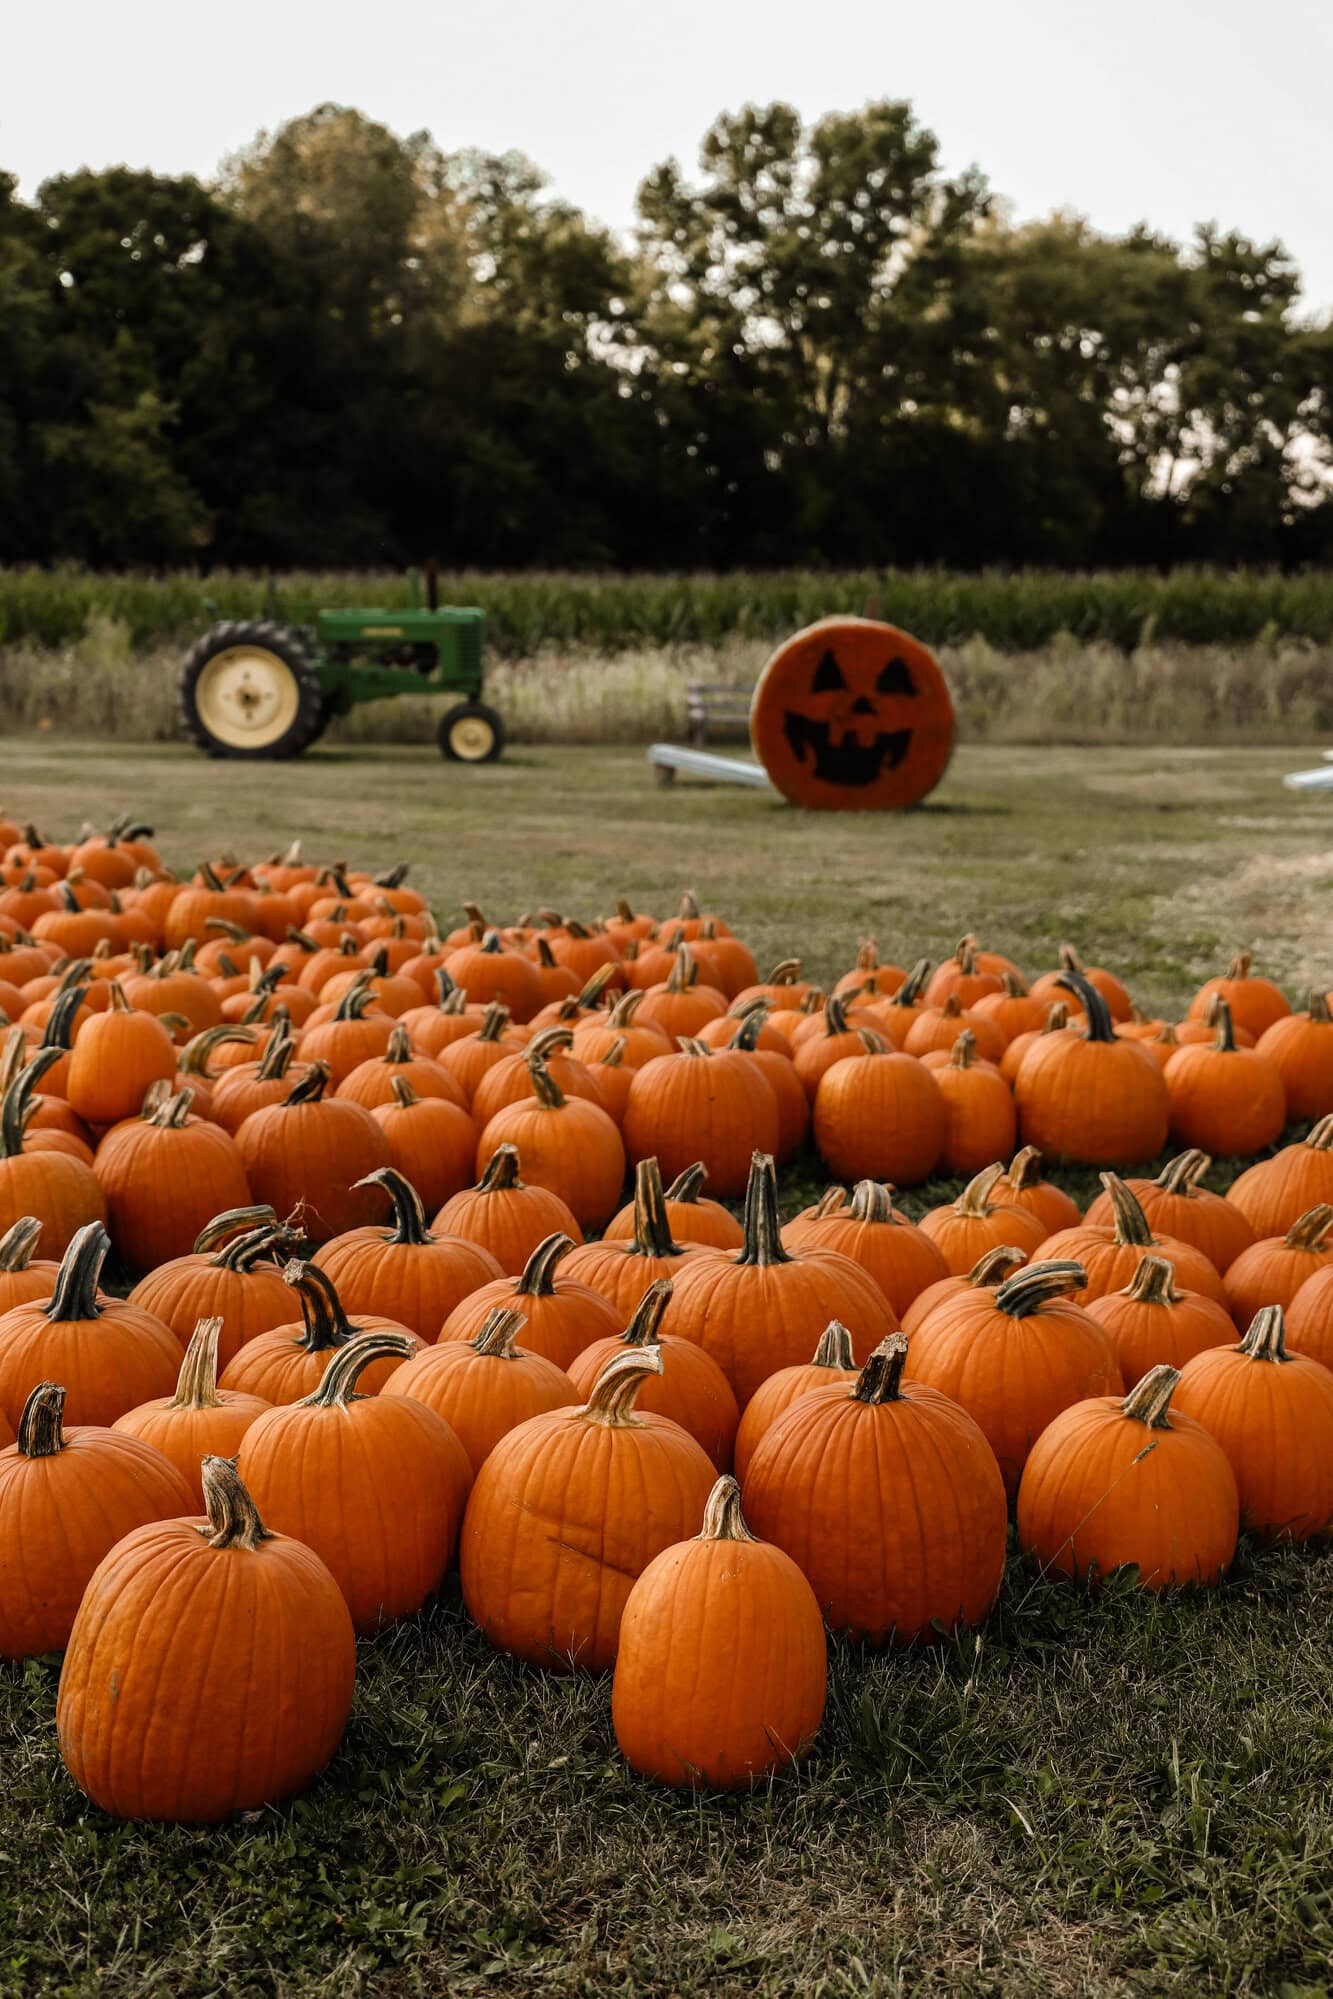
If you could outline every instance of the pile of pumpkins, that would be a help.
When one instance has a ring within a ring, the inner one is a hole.
[[[613,1728],[632,1767],[673,1784],[742,1786],[800,1756],[823,1716],[828,1628],[870,1645],[912,1645],[987,1616],[1002,1582],[1009,1528],[1044,1571],[1089,1578],[1132,1564],[1145,1588],[1220,1579],[1242,1528],[1263,1539],[1319,1539],[1333,1528],[1333,1021],[1319,993],[1301,1015],[1243,958],[1198,993],[1179,1027],[1138,1018],[1119,980],[1074,953],[1033,983],[968,938],[935,974],[885,965],[869,944],[827,997],[789,960],[762,983],[746,945],[691,899],[666,923],[628,909],[586,926],[543,909],[501,930],[472,909],[444,936],[401,870],[379,878],[286,855],[247,869],[224,857],[177,881],[137,826],[60,845],[0,824],[0,1007],[6,1015],[0,1142],[0,1656],[64,1652],[56,1721],[66,1765],[93,1801],[117,1816],[207,1822],[308,1785],[340,1742],[352,1702],[357,1638],[420,1609],[456,1563],[464,1605],[493,1645],[536,1666],[612,1673]],[[813,1139],[838,1184],[783,1226],[777,1168]],[[910,1221],[893,1194],[939,1167],[970,1177],[959,1198]],[[1291,1121],[1310,1130],[1241,1173],[1224,1196],[1203,1186],[1211,1156],[1268,1150]],[[1042,1154],[1106,1167],[1086,1215],[1044,1171]],[[1153,1179],[1117,1172],[1161,1151],[1170,1133],[1184,1149]],[[109,1256],[134,1285],[124,1297],[103,1285]]]

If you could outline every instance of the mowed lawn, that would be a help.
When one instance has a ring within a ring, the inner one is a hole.
[[[606,1684],[537,1674],[491,1654],[453,1599],[364,1647],[353,1726],[331,1769],[307,1799],[212,1832],[118,1826],[90,1811],[65,1775],[54,1745],[55,1661],[0,1670],[0,1992],[104,1995],[311,1994],[753,1995],[1326,1993],[1333,1985],[1333,1559],[1244,1549],[1224,1588],[1151,1601],[1118,1580],[1096,1599],[1041,1581],[1015,1557],[996,1614],[983,1632],[921,1654],[861,1657],[835,1645],[827,1725],[804,1771],[743,1800],[674,1796],[637,1781],[617,1758]],[[0,806],[62,836],[128,808],[157,824],[163,854],[181,868],[226,846],[250,857],[302,837],[312,855],[387,863],[403,857],[446,915],[468,896],[501,920],[543,903],[583,916],[608,910],[617,895],[665,914],[686,885],[748,937],[763,963],[797,952],[820,977],[843,969],[866,933],[899,962],[946,952],[967,929],[1039,971],[1064,937],[1123,973],[1143,1004],[1180,1011],[1195,983],[1243,946],[1295,993],[1315,976],[1333,985],[1333,799],[1285,793],[1279,779],[1311,751],[963,750],[928,808],[897,818],[805,817],[748,792],[653,783],[640,752],[534,748],[486,771],[459,771],[427,751],[322,751],[292,766],[215,765],[179,750],[10,739]],[[788,1204],[819,1178],[813,1164],[788,1180]]]

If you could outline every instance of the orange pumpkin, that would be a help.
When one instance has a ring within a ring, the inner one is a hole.
[[[1132,1388],[1152,1367],[1165,1363],[1180,1369],[1202,1350],[1230,1343],[1235,1329],[1225,1308],[1212,1297],[1176,1287],[1174,1266],[1163,1257],[1145,1253],[1128,1285],[1089,1301],[1086,1308],[1109,1335],[1126,1388]]]
[[[746,1480],[753,1455],[761,1440],[793,1403],[812,1390],[827,1387],[841,1380],[853,1383],[861,1372],[854,1361],[851,1337],[846,1327],[833,1319],[822,1333],[809,1362],[780,1369],[759,1386],[745,1408],[737,1430],[734,1448],[734,1469],[742,1483]]]
[[[1319,1119],[1333,1110],[1333,1017],[1326,996],[1317,989],[1310,991],[1307,1011],[1280,1017],[1264,1030],[1257,1044],[1258,1052],[1274,1064],[1281,1078],[1285,1092],[1288,1116],[1294,1120]]]
[[[522,1311],[501,1305],[489,1310],[474,1338],[444,1341],[422,1349],[387,1377],[382,1393],[414,1397],[447,1421],[467,1453],[474,1477],[500,1438],[530,1417],[577,1404],[581,1395],[568,1374],[548,1358],[520,1343],[527,1327]]]
[[[1002,1163],[996,1161],[973,1178],[955,1202],[932,1209],[923,1216],[920,1227],[940,1251],[951,1273],[960,1277],[971,1270],[979,1257],[989,1250],[1008,1245],[1030,1256],[1046,1241],[1047,1231],[1041,1220],[1027,1208],[1010,1203],[1001,1196],[1006,1172]]]
[[[1285,1017],[1291,1011],[1286,998],[1272,981],[1253,973],[1253,959],[1249,952],[1241,952],[1233,959],[1226,975],[1207,980],[1194,997],[1189,1008],[1190,1019],[1206,1017],[1215,994],[1225,1000],[1236,1024],[1258,1038],[1277,1020]]]
[[[1333,1263],[1333,1206],[1323,1202],[1302,1215],[1284,1234],[1263,1238],[1241,1253],[1230,1266],[1225,1277],[1225,1300],[1237,1327],[1247,1327],[1266,1304],[1290,1306],[1309,1277]]]
[[[1203,1253],[1219,1274],[1224,1274],[1235,1257],[1257,1239],[1252,1225],[1232,1201],[1201,1186],[1200,1182],[1212,1163],[1208,1154],[1192,1149],[1172,1159],[1154,1181],[1128,1177],[1124,1184],[1137,1201],[1154,1233],[1190,1244]],[[1102,1192],[1089,1207],[1084,1218],[1088,1223],[1103,1224],[1115,1220],[1110,1193]]]
[[[1162,1070],[1139,1042],[1116,1036],[1106,1000],[1081,973],[1066,971],[1059,982],[1075,992],[1087,1016],[1086,1033],[1055,1032],[1039,1035],[1027,1048],[1013,1080],[1022,1138],[1047,1154],[1096,1165],[1117,1165],[1155,1156],[1165,1143],[1168,1119],[1168,1092]]]
[[[388,1203],[372,1175],[389,1164],[389,1143],[373,1116],[358,1104],[324,1094],[332,1077],[326,1063],[317,1060],[279,1103],[266,1106],[249,1115],[236,1133],[236,1144],[255,1200],[268,1203],[279,1215],[298,1215],[304,1235],[317,1244],[380,1219]]]
[[[1249,1156],[1270,1146],[1280,1135],[1286,1120],[1286,1095],[1279,1069],[1256,1048],[1239,1047],[1232,1032],[1231,1013],[1225,999],[1218,999],[1218,1030],[1213,1043],[1180,1047],[1165,1067],[1171,1136],[1184,1145],[1208,1151]]]
[[[174,1395],[146,1402],[118,1417],[111,1428],[153,1447],[173,1464],[190,1490],[192,1501],[202,1509],[201,1461],[209,1454],[233,1458],[247,1429],[270,1405],[259,1397],[218,1387],[218,1338],[223,1321],[217,1316],[200,1319],[188,1344]]]
[[[143,1277],[130,1294],[130,1302],[157,1316],[184,1346],[199,1320],[217,1316],[221,1322],[218,1350],[219,1365],[224,1368],[246,1341],[290,1320],[292,1298],[277,1259],[291,1255],[299,1247],[301,1236],[284,1224],[277,1223],[271,1209],[260,1207],[223,1213],[201,1231],[190,1254],[169,1261]]]
[[[699,1442],[719,1470],[729,1469],[740,1412],[729,1384],[715,1360],[694,1341],[662,1331],[662,1320],[672,1294],[672,1281],[664,1276],[653,1281],[644,1292],[625,1330],[597,1338],[570,1363],[568,1372],[578,1400],[586,1399],[605,1365],[623,1349],[656,1345],[662,1355],[662,1373],[648,1379],[638,1397],[637,1407],[671,1417]]]
[[[392,1225],[387,1229],[374,1225],[353,1230],[322,1244],[313,1261],[332,1280],[346,1312],[386,1315],[429,1343],[437,1339],[448,1318],[465,1300],[503,1275],[496,1258],[481,1244],[436,1228],[427,1230],[424,1207],[415,1188],[395,1168],[382,1168],[370,1179],[384,1191],[392,1205]]]
[[[678,1053],[650,1060],[634,1074],[624,1114],[624,1142],[631,1163],[657,1157],[664,1175],[672,1178],[699,1159],[705,1164],[710,1182],[721,1196],[734,1197],[745,1187],[750,1156],[756,1149],[774,1153],[781,1132],[777,1099],[765,1075],[740,1050],[711,1050],[700,1040],[685,1038]]]
[[[219,1213],[249,1206],[252,1196],[244,1162],[236,1141],[219,1126],[191,1115],[192,1095],[187,1089],[173,1096],[168,1085],[156,1104],[150,1095],[142,1114],[114,1126],[99,1145],[94,1162],[94,1174],[106,1200],[109,1223],[121,1260],[136,1271],[146,1271],[189,1252],[200,1231]]]
[[[1077,1205],[1067,1192],[1042,1177],[1043,1156],[1035,1146],[1026,1146],[1016,1154],[1005,1171],[1003,1181],[995,1184],[996,1197],[1006,1203],[1027,1209],[1046,1227],[1048,1234],[1077,1224],[1081,1218]]]
[[[832,1174],[842,1180],[883,1179],[897,1185],[912,1185],[927,1178],[940,1158],[947,1131],[946,1105],[934,1076],[911,1055],[885,1051],[867,1034],[860,1053],[836,1063],[821,1079],[814,1102],[813,1133],[817,1149]]]
[[[1303,1140],[1285,1146],[1273,1156],[1252,1166],[1235,1178],[1225,1198],[1250,1224],[1254,1240],[1283,1233],[1314,1206],[1333,1202],[1333,1113],[1320,1119]]]
[[[1131,1280],[1144,1253],[1151,1250],[1171,1263],[1179,1285],[1223,1302],[1224,1294],[1221,1278],[1207,1257],[1193,1246],[1151,1229],[1139,1204],[1127,1184],[1114,1174],[1104,1173],[1100,1176],[1111,1206],[1111,1220],[1105,1224],[1086,1221],[1050,1236],[1041,1248],[1044,1257],[1076,1260],[1086,1267],[1087,1285],[1077,1294],[1079,1303],[1121,1288]]]
[[[498,1146],[478,1184],[451,1197],[437,1214],[431,1227],[443,1233],[458,1235],[482,1245],[494,1256],[502,1271],[517,1276],[538,1244],[553,1232],[568,1234],[577,1243],[583,1240],[582,1230],[565,1200],[541,1185],[529,1185],[522,1180],[519,1150],[512,1143]]]
[[[926,1287],[949,1275],[949,1266],[937,1245],[892,1204],[892,1188],[872,1180],[861,1180],[847,1203],[841,1188],[833,1188],[816,1207],[795,1218],[782,1232],[783,1245],[789,1249],[810,1246],[828,1248],[851,1257],[871,1275],[899,1317]]]
[[[363,1333],[385,1333],[414,1343],[401,1351],[400,1357],[421,1344],[402,1322],[365,1311],[351,1317],[328,1273],[312,1263],[292,1260],[283,1274],[297,1294],[302,1319],[264,1332],[246,1343],[221,1374],[220,1387],[257,1396],[275,1407],[299,1402],[318,1388],[334,1355]],[[363,1395],[377,1393],[397,1363],[392,1356],[375,1360],[359,1372]]]
[[[453,1308],[439,1333],[439,1342],[475,1340],[492,1312],[498,1307],[515,1308],[523,1317],[522,1345],[527,1352],[543,1356],[565,1371],[594,1339],[619,1335],[625,1320],[621,1311],[599,1291],[573,1277],[557,1275],[557,1266],[575,1246],[570,1236],[556,1231],[536,1247],[517,1279],[502,1274],[481,1285]]]

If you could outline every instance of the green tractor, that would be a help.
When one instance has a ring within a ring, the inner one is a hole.
[[[444,757],[475,765],[495,760],[504,748],[501,716],[479,699],[483,684],[482,611],[439,605],[434,565],[427,566],[427,602],[422,604],[419,578],[411,573],[411,605],[404,610],[356,609],[318,611],[313,627],[295,627],[271,619],[218,621],[192,646],[178,677],[178,709],[185,732],[201,750],[217,758],[286,759],[300,754],[319,738],[329,721],[361,702],[409,693],[456,694],[459,698],[441,717],[436,740]]]

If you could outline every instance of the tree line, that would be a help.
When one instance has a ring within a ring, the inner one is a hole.
[[[450,566],[723,569],[740,565],[1144,565],[1317,562],[1333,556],[1333,328],[1301,312],[1299,274],[1282,247],[1207,225],[1184,247],[1144,227],[1109,237],[1069,214],[1016,226],[979,172],[945,173],[936,139],[905,102],[886,101],[807,125],[783,103],[721,116],[705,137],[695,174],[669,160],[646,175],[628,242],[554,196],[524,156],[441,151],[425,133],[402,138],[354,110],[327,104],[259,138],[208,183],[121,168],[56,176],[28,201],[0,174],[0,560],[129,565],[385,566],[435,556]]]

